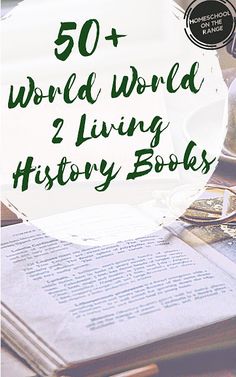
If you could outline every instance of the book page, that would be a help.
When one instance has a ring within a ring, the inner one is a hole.
[[[2,229],[2,251],[3,275],[2,300],[11,310],[67,362],[76,362],[114,353],[123,350],[182,333],[235,316],[236,312],[236,286],[235,281],[192,248],[166,230],[162,230],[131,239],[107,244],[89,245],[56,238],[42,230],[39,226],[28,224],[19,224]],[[63,214],[68,231],[70,215]],[[56,219],[53,215],[51,229],[55,228]],[[50,230],[50,222],[48,217],[45,221]],[[103,234],[107,231],[103,221]],[[132,216],[126,215],[129,219],[132,226]],[[78,221],[76,229],[81,229]],[[75,224],[76,212],[72,223]]]
[[[204,227],[192,226],[186,223],[177,221],[167,228],[178,237],[188,244],[192,246],[198,253],[200,253],[225,272],[227,273],[235,279],[236,279],[236,270],[235,265],[236,261],[235,252],[236,239],[228,235],[228,237],[224,234],[221,229],[222,225]],[[213,241],[215,237],[218,241]],[[212,227],[214,229],[212,232]]]

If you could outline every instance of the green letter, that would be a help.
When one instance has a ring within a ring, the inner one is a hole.
[[[134,170],[133,172],[128,174],[126,180],[133,179],[147,174],[151,171],[152,167],[152,163],[147,161],[153,156],[153,150],[151,149],[143,149],[135,152],[135,156],[139,157],[138,158],[137,161],[134,165]],[[146,166],[145,170],[142,170],[138,172],[138,168],[140,167],[144,167]],[[141,158],[144,154],[145,155],[146,154],[149,156],[146,156],[142,161]]]
[[[17,168],[15,173],[13,173],[13,178],[14,182],[13,184],[13,188],[17,188],[19,179],[22,175],[22,184],[21,188],[23,192],[24,191],[28,189],[29,176],[31,172],[35,171],[36,169],[36,167],[32,167],[33,157],[28,157],[26,161],[25,165],[23,169],[21,169],[22,161],[20,161]]]

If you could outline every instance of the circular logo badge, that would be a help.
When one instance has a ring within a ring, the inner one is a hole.
[[[235,7],[227,0],[194,0],[186,10],[184,18],[186,22],[185,32],[190,40],[196,45],[202,48],[211,50],[218,49],[228,44],[233,37],[235,28],[235,14],[236,16]]]

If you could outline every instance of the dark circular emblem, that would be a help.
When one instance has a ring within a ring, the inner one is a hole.
[[[194,0],[187,9],[184,17],[186,24],[185,31],[189,39],[196,45],[205,49],[218,49],[228,44],[233,37],[235,28],[235,19],[236,15],[235,8],[229,0]]]

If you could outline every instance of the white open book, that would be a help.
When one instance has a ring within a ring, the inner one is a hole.
[[[23,223],[2,228],[2,327],[3,339],[41,375],[56,375],[103,376],[165,358],[221,346],[226,347],[235,343],[236,337],[236,283],[231,262],[208,246],[198,251],[175,235],[170,229],[155,230],[155,224],[150,223],[148,232],[146,217],[137,209],[124,205],[115,206],[109,205],[74,211],[41,219],[30,223]],[[127,235],[139,229],[140,236],[118,241],[122,230],[116,228],[116,223],[111,223],[110,212],[114,214],[115,210],[121,224],[122,215]]]

